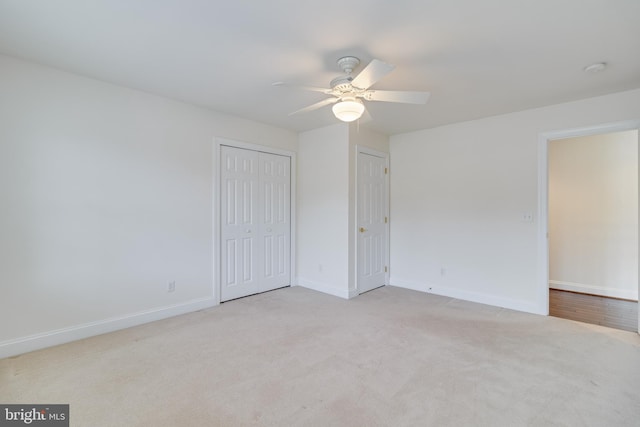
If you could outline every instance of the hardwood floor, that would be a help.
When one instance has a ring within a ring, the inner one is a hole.
[[[551,289],[549,290],[550,299],[549,303],[551,316],[595,324],[628,331],[638,331],[638,303],[634,301],[625,300]]]

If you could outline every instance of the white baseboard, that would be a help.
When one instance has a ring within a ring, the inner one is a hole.
[[[350,299],[358,295],[357,290],[353,289],[342,289],[338,288],[322,283],[312,281],[302,278],[296,278],[297,285],[303,287],[338,297],[345,299]]]
[[[394,279],[389,280],[391,286],[399,287],[447,297],[468,301],[489,305],[535,314],[545,314],[543,310],[537,304],[526,301],[507,298],[481,293],[452,288],[434,286],[424,283]]]
[[[216,305],[212,298],[207,297],[179,304],[158,308],[123,316],[79,325],[0,342],[0,359],[66,343],[151,322],[208,308]]]
[[[391,279],[389,282],[389,286],[398,287],[406,289],[428,293],[434,293],[430,289],[429,285],[422,283],[404,280]]]
[[[638,289],[632,290],[616,289],[599,286],[589,285],[571,282],[549,280],[549,287],[552,289],[583,293],[591,294],[600,296],[618,298],[630,300],[638,300]]]

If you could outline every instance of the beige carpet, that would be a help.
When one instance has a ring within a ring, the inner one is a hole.
[[[71,403],[71,426],[506,426],[640,426],[640,337],[634,333],[549,317],[532,315],[395,288],[385,287],[348,301],[301,288],[289,288],[226,303],[219,307],[0,361],[0,403]]]

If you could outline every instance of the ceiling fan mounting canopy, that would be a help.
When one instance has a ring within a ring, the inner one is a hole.
[[[351,56],[338,58],[337,63],[345,74],[334,78],[330,83],[330,89],[306,86],[299,87],[302,89],[319,92],[333,96],[289,114],[291,115],[315,110],[327,105],[334,104],[333,111],[338,119],[349,122],[360,118],[365,110],[362,100],[400,103],[425,104],[429,97],[429,92],[403,91],[373,90],[369,88],[391,72],[396,67],[374,58],[356,77],[352,76],[352,72],[361,63],[358,58]],[[279,81],[276,86],[287,85]]]
[[[360,60],[358,58],[351,56],[344,56],[346,57],[338,58],[337,62],[339,66],[343,71],[343,72],[347,74],[351,74],[356,67],[360,64]]]

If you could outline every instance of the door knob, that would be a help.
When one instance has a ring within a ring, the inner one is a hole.
[[[360,227],[359,231],[362,233],[365,233],[363,232],[367,231],[364,227]]]

